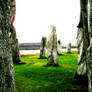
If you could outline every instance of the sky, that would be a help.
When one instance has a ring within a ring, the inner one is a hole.
[[[57,38],[60,39],[62,44],[68,44],[66,43],[71,42],[72,44],[76,43],[77,28],[78,22],[79,24],[80,12],[80,0],[16,0],[16,16],[15,20],[14,25],[16,29],[17,37],[19,39],[19,43],[26,42],[40,42],[42,37],[42,36],[46,36],[48,38],[50,31],[50,25],[52,25],[56,26]]]

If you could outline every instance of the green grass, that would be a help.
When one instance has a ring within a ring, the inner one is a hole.
[[[25,62],[27,64],[17,65],[14,66],[15,70],[15,80],[16,88],[16,92],[88,92],[84,90],[87,90],[85,89],[87,88],[82,85],[80,85],[76,84],[77,79],[76,81],[74,78],[74,76],[76,72],[77,68],[77,53],[75,52],[70,53],[72,54],[66,54],[64,51],[63,54],[64,55],[58,56],[59,62],[59,66],[57,67],[52,67],[54,66],[48,67],[46,66],[47,62],[47,59],[38,59],[39,57],[39,55],[27,56],[21,56],[21,61]]]

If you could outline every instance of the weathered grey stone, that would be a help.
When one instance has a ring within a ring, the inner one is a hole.
[[[13,0],[1,0],[0,3],[0,92],[14,92],[14,72],[13,65],[12,54],[11,45],[9,31],[10,33],[10,28],[12,24],[12,17],[14,16],[13,14],[15,6],[14,5],[15,1]]]
[[[88,41],[86,37],[85,32],[81,26],[80,28],[78,28],[77,42],[78,46],[78,65],[77,74],[80,75],[85,75],[87,73],[86,66],[86,50],[88,47]],[[85,46],[85,44],[86,44],[86,45]]]
[[[51,32],[48,39],[47,46],[47,62],[48,60],[47,64],[48,66],[53,65],[58,65],[58,61],[57,52],[57,40],[56,27],[52,25],[50,31],[51,29]]]
[[[47,58],[45,56],[46,48],[46,44],[47,40],[46,37],[42,37],[40,48],[40,59],[42,59]]]
[[[88,80],[88,92],[92,92],[92,0],[81,0],[81,12],[82,18],[83,24],[82,22],[84,32],[85,34],[83,35],[87,37],[85,37],[86,39],[85,38],[84,42],[83,46],[85,47],[86,46],[85,50],[83,50],[84,52],[85,53],[81,56],[87,58],[85,59],[86,61],[87,70]]]
[[[67,53],[71,53],[71,44],[70,41],[67,45]]]
[[[89,84],[88,85],[89,92],[92,92],[92,37],[90,40],[90,45],[88,49],[87,50],[87,65],[88,77]]]
[[[77,38],[77,43],[78,53],[80,56],[81,47],[82,47],[83,35],[83,28],[78,28],[77,35],[76,40]]]
[[[82,54],[80,60],[80,64],[79,62],[80,66],[85,60],[86,65],[86,69],[88,70],[86,70],[88,77],[88,92],[92,92],[92,0],[80,0],[81,2],[80,6],[81,4],[81,20],[82,20],[80,24],[81,25],[81,29],[82,27],[84,32],[83,33],[83,41],[82,50]]]
[[[87,57],[87,64],[88,78],[88,91],[91,92],[92,92],[92,0],[87,0],[88,2],[87,6],[87,10],[88,24],[88,31],[90,42],[89,46],[87,50],[87,55],[86,53]]]
[[[60,55],[61,55],[62,50],[61,43],[61,42],[62,41],[58,40],[57,45],[57,54]]]
[[[12,51],[12,56],[14,64],[20,64],[21,63],[20,58],[19,48],[18,41],[16,34],[16,31],[14,27],[12,26],[10,30],[11,45]]]
[[[87,79],[88,81],[87,76],[87,60],[85,59],[87,59],[86,55],[87,49],[89,45],[88,29],[87,26],[87,1],[86,0],[84,1],[85,0],[80,0],[81,10],[80,16],[80,20],[78,26],[77,38],[78,52],[78,62],[77,75],[76,76],[80,77],[78,79],[85,81],[85,83],[87,83]]]

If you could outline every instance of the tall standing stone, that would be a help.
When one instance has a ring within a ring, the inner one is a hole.
[[[1,0],[0,3],[0,92],[14,92],[14,71],[13,67],[12,52],[11,47],[10,36],[9,31],[10,33],[10,26],[11,28],[13,13],[11,13],[15,11],[12,9],[16,7],[14,5],[15,1],[13,0]]]
[[[87,72],[87,56],[86,55],[87,49],[89,46],[89,38],[88,34],[87,19],[87,1],[86,0],[84,1],[85,0],[80,0],[81,9],[80,16],[80,20],[78,26],[77,38],[78,50],[78,65],[77,72],[75,77],[80,80],[86,84],[88,83]]]
[[[88,23],[88,33],[90,42],[89,46],[87,50],[87,64],[88,78],[88,88],[89,92],[92,92],[92,0],[86,0],[88,1],[87,4],[87,13],[88,21],[87,19]]]
[[[77,74],[80,75],[85,75],[86,73],[86,54],[85,50],[88,48],[86,48],[87,44],[84,48],[84,42],[85,44],[84,39],[84,34],[83,36],[84,32],[83,28],[78,28],[77,42],[78,46],[78,65]],[[84,54],[85,54],[85,55],[84,56]]]
[[[68,43],[67,46],[67,53],[71,53],[71,43]]]
[[[92,92],[92,37],[90,40],[90,45],[88,49],[87,50],[87,65],[88,77],[88,88],[89,92]]]
[[[80,63],[79,62],[80,66],[83,62],[86,62],[86,67],[87,71],[85,72],[87,72],[88,80],[88,92],[92,92],[92,0],[80,0],[81,4],[80,3],[81,7],[81,15],[82,23],[81,21],[82,26],[81,24],[82,27],[80,28],[82,28],[84,32],[83,33],[83,45],[82,50],[83,52],[81,56]]]
[[[88,47],[88,40],[86,36],[85,30],[84,29],[82,25],[81,27],[80,23],[83,25],[82,23],[83,23],[81,19],[83,18],[80,18],[80,21],[78,27],[77,38],[78,52],[78,65],[77,72],[75,76],[76,79],[78,79],[86,84],[88,83],[87,73],[87,69],[86,58],[86,51]]]
[[[11,39],[11,44],[12,54],[13,62],[14,64],[18,64],[21,63],[20,60],[20,56],[18,43],[18,39],[17,39],[15,27],[14,28],[13,24],[15,20],[16,11],[16,7],[13,7],[12,10],[11,14],[13,15],[12,18],[11,27],[10,25],[10,30],[9,34]],[[15,3],[13,3],[12,6],[15,6]]]
[[[11,43],[12,53],[13,63],[16,64],[20,64],[21,63],[20,58],[19,48],[18,41],[16,34],[16,31],[14,27],[12,26],[11,25],[10,33]]]
[[[87,75],[86,62],[86,52],[89,45],[88,31],[87,26],[87,6],[85,1],[81,0],[81,10],[80,17],[80,21],[78,25],[77,41],[78,47],[78,53],[79,51],[78,55],[79,53],[78,58],[78,65],[77,74],[80,75]]]
[[[60,55],[61,55],[61,50],[62,52],[61,48],[62,49],[61,45],[61,41],[59,40],[58,40],[57,45],[57,54]]]
[[[40,48],[40,59],[47,58],[45,56],[46,48],[46,44],[47,40],[46,37],[42,37]]]
[[[58,65],[58,61],[57,52],[57,40],[56,27],[52,25],[50,31],[51,29],[51,32],[48,39],[47,46],[47,62],[48,60],[47,64],[48,66],[53,65]]]

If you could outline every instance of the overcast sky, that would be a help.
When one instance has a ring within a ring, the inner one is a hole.
[[[80,11],[80,0],[16,0],[16,17],[14,25],[15,25],[16,30],[18,39],[19,39],[19,42],[39,42],[41,41],[41,37],[44,36],[48,37],[50,30],[50,25],[55,25],[56,27],[57,35],[59,40],[60,39],[62,42],[62,44],[65,44],[69,42],[76,43],[76,39],[77,27],[79,21]]]

